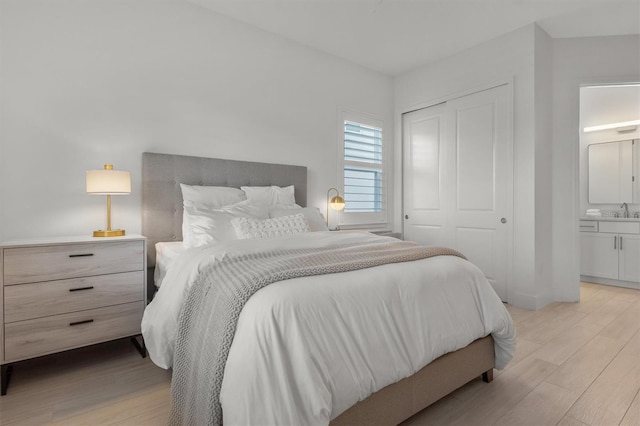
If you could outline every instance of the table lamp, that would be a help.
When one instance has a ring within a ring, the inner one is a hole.
[[[128,195],[131,191],[131,184],[130,173],[126,171],[113,170],[113,165],[107,163],[102,170],[90,170],[86,172],[86,192],[93,195],[107,195],[107,230],[97,230],[93,232],[93,237],[112,237],[125,235],[125,230],[121,229],[111,230],[111,195]]]
[[[329,205],[334,210],[339,211],[344,209],[345,203],[344,199],[340,196],[339,191],[335,188],[330,188],[327,193],[327,209],[326,216],[327,226],[329,226]],[[329,199],[331,191],[335,191],[337,193],[333,198]]]

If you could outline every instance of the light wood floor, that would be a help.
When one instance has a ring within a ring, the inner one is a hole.
[[[517,326],[518,342],[516,357],[504,371],[496,372],[494,381],[488,384],[475,380],[408,420],[405,424],[514,425],[518,424],[575,426],[586,425],[640,425],[640,291],[583,283],[581,303],[556,303],[536,312],[508,307]],[[26,362],[16,365],[8,394],[0,399],[0,425],[38,425],[42,424],[81,425],[115,424],[126,425],[165,425],[168,417],[170,373],[154,366],[149,359],[141,359],[127,339]]]

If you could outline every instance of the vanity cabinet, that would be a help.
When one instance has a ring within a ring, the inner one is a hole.
[[[582,260],[581,275],[613,279],[619,279],[619,255],[617,247],[617,235],[600,233],[582,232],[581,237]]]
[[[640,283],[640,222],[581,221],[581,275],[589,277],[612,280],[611,284],[639,288],[633,283]]]
[[[619,234],[618,237],[619,263],[619,279],[625,281],[640,282],[640,235]]]

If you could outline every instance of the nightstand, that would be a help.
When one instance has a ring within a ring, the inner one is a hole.
[[[146,237],[133,235],[113,238],[80,237],[13,242],[0,245],[0,316],[2,323],[0,330],[0,359],[2,378],[2,395],[6,394],[12,363],[36,357],[116,339],[139,335],[146,297]],[[146,351],[134,337],[133,341],[144,358]]]

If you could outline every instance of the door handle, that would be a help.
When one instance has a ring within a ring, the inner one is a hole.
[[[617,236],[614,236],[614,250],[617,250]]]
[[[620,249],[622,252],[623,248],[623,238],[624,237],[620,236]]]
[[[502,219],[500,220],[502,224],[503,224],[507,223],[507,219],[503,217],[504,218],[500,218]]]
[[[406,219],[409,219],[409,216],[407,215],[406,214],[404,218]]]

